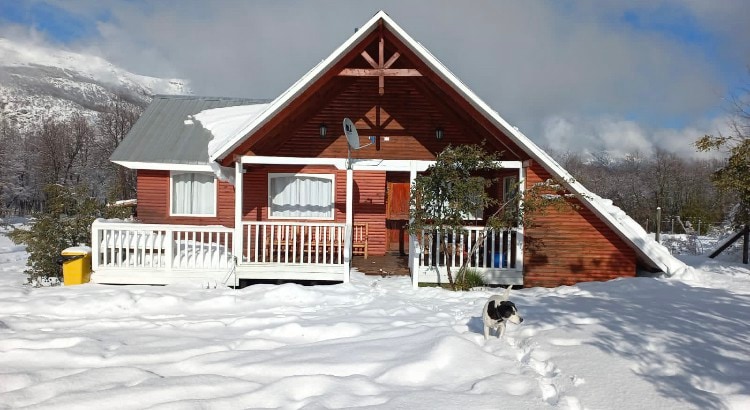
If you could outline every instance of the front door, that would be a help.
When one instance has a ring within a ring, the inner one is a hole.
[[[410,186],[409,182],[401,182],[405,179],[408,181],[408,173],[405,178],[401,176],[392,178],[388,177],[387,188],[386,218],[387,240],[386,247],[388,252],[398,252],[401,254],[407,254],[409,247],[409,235],[407,226],[409,219],[409,206]]]

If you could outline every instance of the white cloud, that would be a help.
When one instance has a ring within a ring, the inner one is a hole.
[[[634,152],[650,153],[657,149],[663,149],[685,157],[711,157],[722,156],[720,152],[704,153],[697,152],[694,144],[697,139],[707,134],[715,135],[728,133],[728,117],[719,117],[704,121],[700,121],[683,128],[647,128],[633,121],[609,117],[588,118],[553,116],[544,120],[543,130],[539,139],[540,144],[558,152],[578,152],[584,155],[605,151],[614,157],[621,157]]]
[[[750,53],[750,2],[739,0],[708,2],[702,0],[538,1],[417,1],[387,0],[377,3],[326,0],[312,2],[168,1],[150,2],[71,0],[57,3],[78,14],[100,15],[107,10],[111,17],[97,26],[102,36],[77,44],[141,75],[187,78],[196,94],[273,98],[336,48],[381,7],[503,116],[537,140],[573,148],[593,145],[620,150],[647,149],[665,144],[686,147],[679,135],[702,132],[694,119],[714,117],[732,81],[725,73],[743,71]],[[621,16],[628,11],[671,19],[690,18],[697,30],[706,33],[720,44],[718,53],[658,30],[640,30],[622,22]],[[565,134],[566,120],[577,132]]]

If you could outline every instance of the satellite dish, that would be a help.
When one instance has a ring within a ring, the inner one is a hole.
[[[357,130],[353,122],[348,118],[343,119],[343,126],[344,130],[347,140],[348,144],[352,149],[357,150],[360,148],[359,137]]]

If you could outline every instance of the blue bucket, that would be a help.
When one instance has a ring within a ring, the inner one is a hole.
[[[507,254],[499,253],[494,253],[493,256],[493,266],[499,268],[503,267],[507,267]]]

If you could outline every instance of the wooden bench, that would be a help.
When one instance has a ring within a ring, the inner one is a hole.
[[[354,223],[352,229],[352,255],[363,255],[366,260],[368,257],[368,240],[369,232],[368,223]]]

